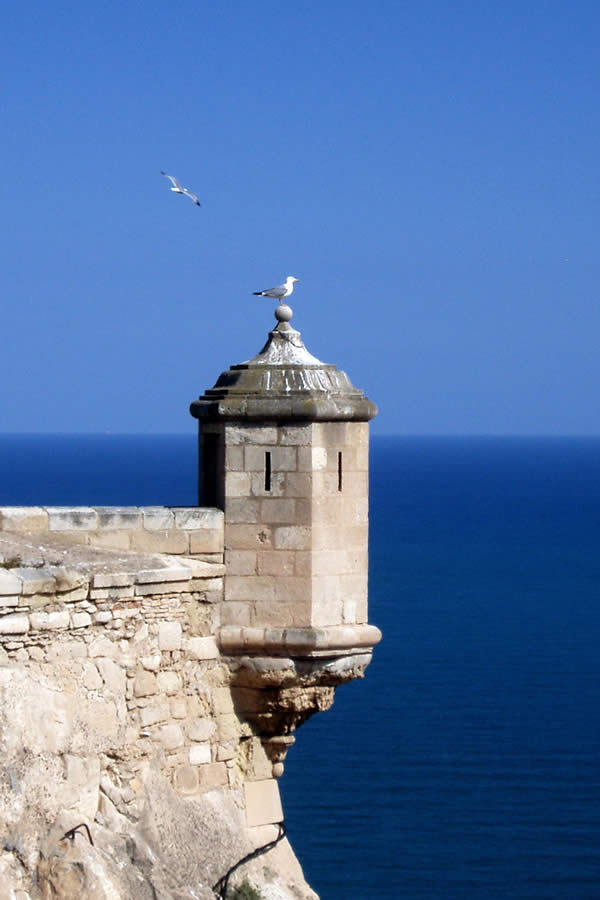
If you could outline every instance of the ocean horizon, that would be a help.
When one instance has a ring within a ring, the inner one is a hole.
[[[417,900],[510,898],[514,900],[585,900],[600,897],[600,723],[600,437],[440,436],[373,436],[371,446],[370,619],[384,634],[363,680],[338,689],[332,710],[314,717],[297,732],[280,784],[289,837],[310,884],[324,900]],[[196,435],[0,435],[0,505],[196,505]]]

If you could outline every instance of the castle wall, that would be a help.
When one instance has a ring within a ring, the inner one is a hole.
[[[143,898],[155,891],[162,897],[215,897],[209,887],[246,853],[274,838],[283,816],[277,783],[259,737],[233,704],[228,664],[221,654],[217,638],[223,605],[223,552],[223,517],[218,510],[149,508],[5,508],[0,510],[0,725],[1,740],[0,819],[5,840],[0,856],[0,898],[67,898],[74,883],[81,898]],[[313,897],[285,840],[270,855],[270,866],[276,860],[279,897]],[[93,846],[82,829],[69,839],[64,835],[83,822],[89,827]],[[266,878],[255,862],[256,880]]]

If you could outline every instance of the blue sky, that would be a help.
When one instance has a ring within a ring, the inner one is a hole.
[[[226,368],[257,353],[272,325],[272,302],[250,294],[293,274],[301,279],[293,299],[294,321],[311,353],[344,369],[381,409],[373,428],[380,433],[599,434],[599,310],[600,6],[595,2],[387,2],[190,2],[9,2],[3,8],[0,62],[5,89],[2,142],[4,235],[0,248],[3,318],[0,370],[3,386],[0,429],[5,432],[184,432],[195,428],[187,407]],[[201,197],[202,209],[171,193],[160,169],[173,173]]]

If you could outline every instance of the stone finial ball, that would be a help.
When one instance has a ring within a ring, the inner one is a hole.
[[[292,319],[293,311],[291,307],[285,304],[281,304],[276,307],[275,312],[275,318],[280,322],[288,322]]]

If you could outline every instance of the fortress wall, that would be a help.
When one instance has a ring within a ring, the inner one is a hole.
[[[0,508],[0,734],[1,738],[0,821],[4,842],[0,855],[0,899],[19,896],[20,900],[71,897],[71,882],[80,878],[76,894],[84,899],[178,897],[184,887],[201,899],[215,896],[208,888],[248,852],[272,839],[283,816],[276,781],[259,737],[233,706],[228,664],[221,656],[217,641],[223,598],[224,565],[197,556],[222,557],[222,515],[216,510],[140,508]],[[314,898],[286,840],[270,853],[281,898]],[[64,835],[83,822],[89,827],[93,845],[81,831],[67,840]],[[257,882],[265,879],[264,871],[255,869]]]
[[[192,556],[209,562],[223,562],[223,511],[213,508],[183,507],[85,507],[0,507],[0,531],[61,534],[69,537],[70,541],[94,547]]]

